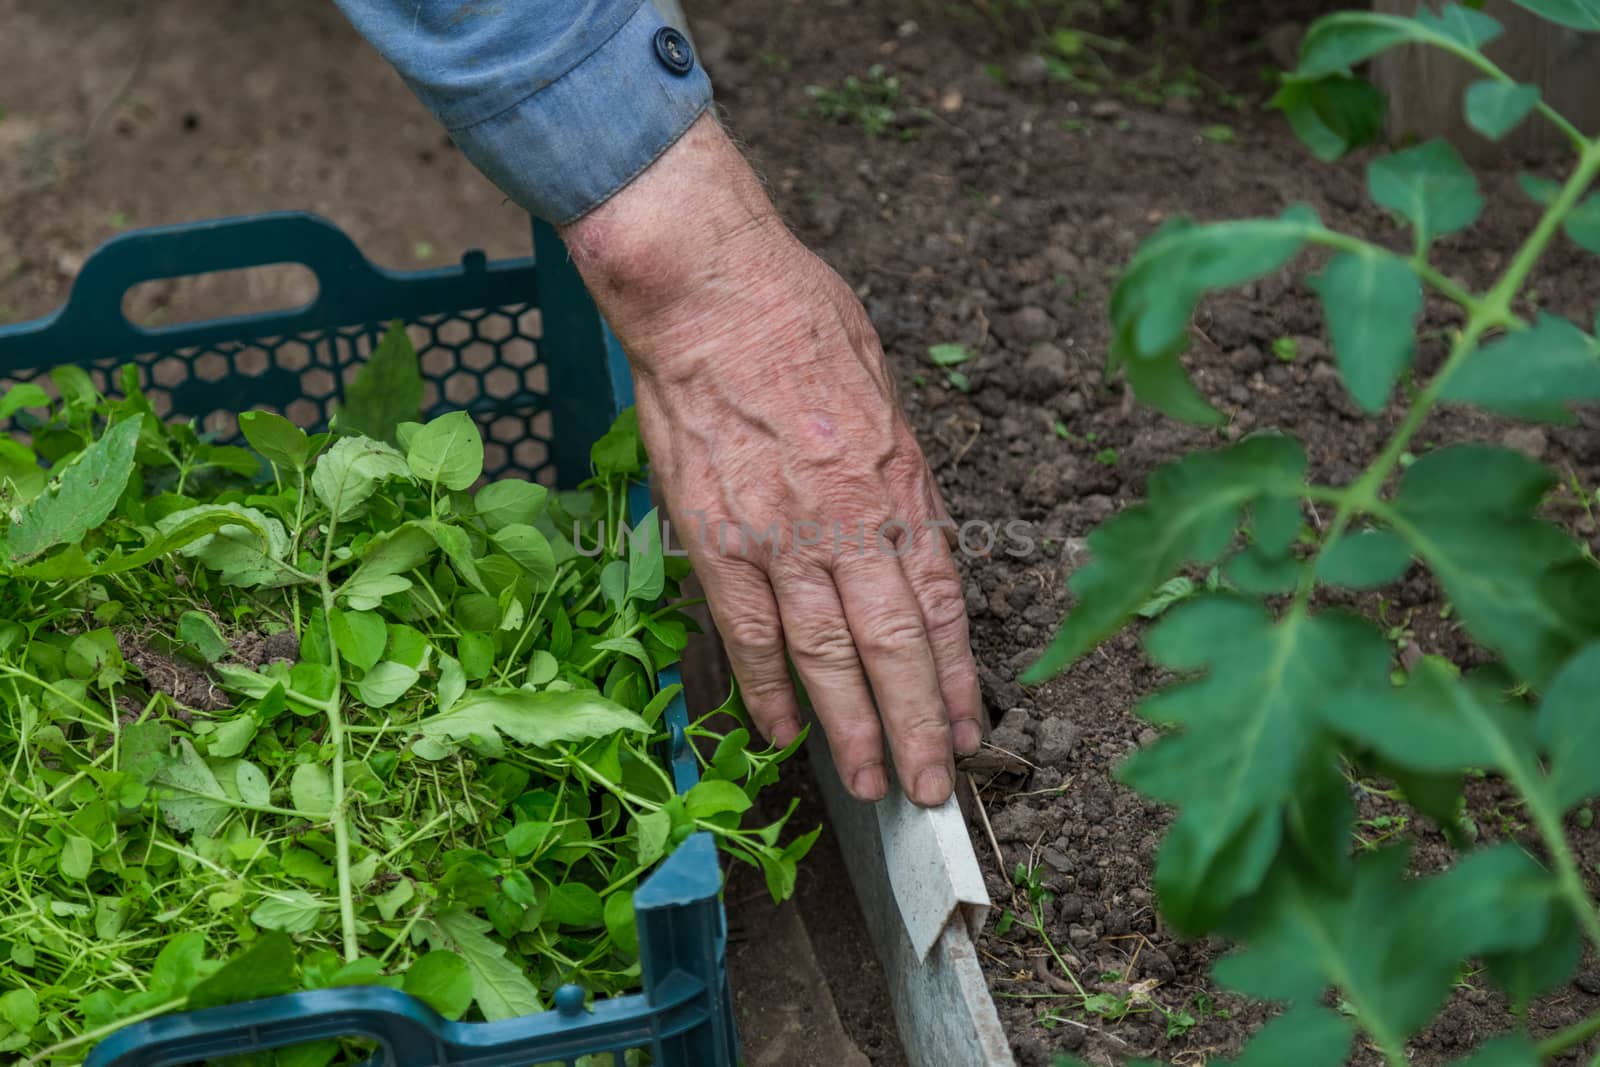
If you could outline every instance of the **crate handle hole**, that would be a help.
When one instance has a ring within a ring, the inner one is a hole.
[[[316,274],[304,264],[286,262],[144,281],[131,286],[123,295],[120,309],[128,323],[147,329],[165,328],[230,317],[303,309],[317,301],[321,286]]]

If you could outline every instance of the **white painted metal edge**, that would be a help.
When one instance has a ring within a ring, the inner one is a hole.
[[[953,800],[937,812],[914,807],[891,782],[891,798],[877,805],[865,805],[850,797],[839,780],[820,729],[814,727],[807,743],[810,759],[829,817],[829,832],[835,833],[877,954],[882,963],[901,1041],[912,1067],[1016,1067],[974,948],[973,937],[987,913],[989,902],[958,806]]]

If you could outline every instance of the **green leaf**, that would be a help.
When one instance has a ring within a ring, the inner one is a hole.
[[[1583,952],[1583,939],[1569,910],[1559,907],[1552,911],[1549,925],[1543,938],[1531,947],[1503,952],[1486,954],[1483,961],[1492,980],[1508,994],[1514,1006],[1525,1007],[1538,997],[1570,981],[1577,971]]]
[[[1324,550],[1317,564],[1317,578],[1326,583],[1356,589],[1373,589],[1399,579],[1409,567],[1412,559],[1411,549],[1404,540],[1388,530],[1368,529],[1345,534]]]
[[[1387,101],[1382,92],[1365,80],[1342,74],[1312,79],[1289,78],[1270,102],[1271,107],[1283,112],[1296,136],[1323,162],[1333,162],[1353,149],[1376,142],[1382,134]]]
[[[432,934],[430,940],[436,949],[453,950],[466,964],[471,975],[473,998],[484,1018],[490,1022],[532,1014],[543,1010],[537,991],[520,966],[507,957],[507,949],[486,936],[492,925],[458,906],[437,914],[431,922]]]
[[[1184,728],[1131,757],[1121,768],[1118,777],[1152,798],[1178,806],[1179,814],[1160,850],[1155,876],[1164,912],[1180,931],[1208,930],[1230,905],[1258,888],[1279,845],[1285,808],[1314,761],[1328,758],[1326,740],[1312,710],[1323,703],[1337,705],[1341,694],[1362,682],[1372,685],[1387,679],[1391,651],[1380,635],[1365,623],[1346,615],[1292,615],[1275,623],[1258,603],[1229,595],[1209,595],[1178,607],[1146,637],[1148,653],[1161,666],[1180,672],[1206,671],[1203,677],[1166,688],[1140,705],[1140,715],[1154,722]]]
[[[472,974],[466,960],[452,952],[437,950],[422,955],[405,972],[402,989],[426,1003],[441,1015],[452,1020],[461,1018],[470,1006],[474,995]]]
[[[218,758],[230,758],[242,755],[256,735],[258,725],[250,715],[242,715],[236,718],[218,724],[210,736],[207,746],[208,755]]]
[[[651,866],[666,853],[672,830],[671,815],[665,811],[656,811],[634,816],[638,864],[642,867]]]
[[[207,613],[191,610],[181,614],[178,621],[178,637],[196,649],[209,664],[230,656],[231,648],[212,617]]]
[[[1500,24],[1482,12],[1448,3],[1437,16],[1423,7],[1416,18],[1362,11],[1341,12],[1319,19],[1310,27],[1301,43],[1300,63],[1293,75],[1302,78],[1315,78],[1339,73],[1398,45],[1410,43],[1427,44],[1453,51],[1475,51],[1499,36],[1502,31]]]
[[[1414,352],[1414,328],[1423,306],[1422,284],[1409,265],[1390,254],[1367,249],[1338,255],[1310,284],[1322,300],[1337,362],[1348,390],[1357,402],[1370,414],[1383,410],[1401,374],[1410,366]]]
[[[328,818],[332,814],[334,796],[330,773],[327,768],[314,764],[301,764],[296,766],[291,778],[290,792],[294,809],[310,818],[319,820]]]
[[[972,359],[972,353],[965,345],[953,343],[933,345],[928,350],[929,357],[935,365],[943,367],[951,367],[958,366]]]
[[[30,1033],[37,1024],[40,1017],[39,1004],[36,994],[26,986],[9,990],[0,997],[0,1019],[16,1030],[25,1034]]]
[[[59,857],[58,864],[61,874],[68,879],[81,882],[87,880],[93,868],[94,860],[94,851],[92,843],[86,838],[71,834],[66,840]]]
[[[486,594],[489,590],[479,570],[469,534],[463,528],[432,519],[424,519],[415,524],[430,536],[449,560],[458,575],[476,590]]]
[[[1236,1061],[1217,1061],[1217,1067],[1284,1067],[1290,1063],[1298,1067],[1341,1067],[1345,1062],[1355,1030],[1348,1020],[1321,1006],[1301,1005],[1268,1023],[1253,1037]]]
[[[420,672],[414,667],[394,661],[384,661],[375,665],[361,680],[351,683],[351,687],[364,704],[373,708],[384,708],[400,699],[420,680]]]
[[[504,525],[491,536],[494,543],[528,573],[535,589],[541,591],[549,587],[555,576],[556,564],[552,548],[547,538],[534,526],[518,523]]]
[[[424,383],[417,354],[408,337],[404,323],[396,318],[363,365],[356,379],[346,387],[344,400],[337,408],[337,425],[340,431],[361,435],[393,444],[397,442],[397,429],[400,422],[419,419],[424,399]]]
[[[271,463],[293,470],[303,470],[311,458],[312,448],[310,440],[304,431],[282,416],[266,411],[255,410],[241,413],[239,417],[240,429],[251,446]]]
[[[23,408],[31,407],[48,408],[51,403],[51,398],[40,385],[32,382],[13,384],[0,399],[0,419],[8,419]]]
[[[1171,607],[1195,596],[1201,591],[1201,587],[1191,579],[1185,576],[1178,576],[1162,584],[1149,599],[1137,609],[1136,614],[1143,619],[1156,619],[1165,614]]]
[[[166,824],[176,832],[212,836],[227,818],[231,811],[227,798],[211,769],[186,737],[177,741],[177,753],[166,760],[151,780],[155,784],[172,787],[161,792],[159,807]]]
[[[54,478],[47,489],[15,512],[4,537],[12,562],[27,561],[58,545],[77,542],[107,519],[127,484],[135,466],[135,448],[144,420],[132,417],[110,428],[101,438],[87,447]]]
[[[364,670],[371,670],[380,660],[388,642],[388,627],[381,616],[372,612],[335,610],[330,615],[331,632],[340,655],[348,662]]]
[[[1600,795],[1600,716],[1595,715],[1595,701],[1600,698],[1600,644],[1588,644],[1565,664],[1546,688],[1537,717],[1537,733],[1540,745],[1549,755],[1549,774],[1552,797],[1559,808],[1568,809],[1595,795]]]
[[[1512,0],[1518,5],[1544,18],[1574,29],[1587,32],[1600,32],[1600,0]]]
[[[300,934],[309,933],[317,927],[324,912],[329,906],[303,890],[298,889],[274,890],[263,898],[250,914],[250,920],[257,926],[265,930],[279,931],[288,934]]]
[[[1520,677],[1540,686],[1588,638],[1600,587],[1592,568],[1583,567],[1579,547],[1554,526],[1533,517],[1554,479],[1541,465],[1515,451],[1466,444],[1437,450],[1418,459],[1405,473],[1393,507],[1400,520],[1394,528],[1430,566],[1471,634],[1502,655]]]
[[[606,898],[604,906],[604,924],[615,945],[624,954],[631,957],[638,953],[638,937],[635,912],[631,896],[625,892],[613,892]]]
[[[1441,396],[1442,400],[1473,404],[1485,409],[1526,419],[1557,423],[1571,423],[1570,403],[1600,399],[1600,348],[1592,337],[1564,318],[1541,312],[1533,327],[1512,333],[1469,357],[1446,382]]]
[[[406,459],[412,472],[420,481],[441,485],[450,490],[464,490],[470,488],[483,472],[484,452],[481,432],[471,416],[463,411],[455,411],[435,418],[419,429],[407,444]]]
[[[435,540],[427,531],[412,523],[407,523],[387,533],[375,537],[368,543],[360,565],[339,590],[338,595],[346,598],[352,610],[372,610],[378,607],[382,597],[405,591],[411,587],[411,582],[402,576],[429,561],[436,546]]]
[[[1130,360],[1123,365],[1127,380],[1137,399],[1171,418],[1201,426],[1220,425],[1224,418],[1205,398],[1192,383],[1177,353],[1154,358]]]
[[[727,812],[742,813],[752,807],[752,802],[743,789],[735,783],[727,780],[716,779],[702,781],[693,786],[685,796],[685,809],[691,818],[702,819]]]
[[[259,999],[293,991],[299,987],[294,946],[290,937],[281,932],[271,932],[262,936],[209,977],[198,983],[190,992],[186,1009],[195,1010]]]
[[[591,461],[597,473],[603,477],[617,475],[635,474],[643,469],[643,446],[638,426],[636,409],[629,407],[621,413],[607,432],[591,447]]]
[[[653,508],[640,522],[629,538],[628,549],[628,568],[627,599],[640,601],[646,607],[652,606],[662,597],[664,589],[664,557],[658,512]]]
[[[592,691],[579,690],[530,692],[525,690],[500,688],[474,691],[462,698],[450,711],[422,720],[419,726],[425,737],[459,740],[476,738],[493,741],[498,734],[520,743],[544,748],[561,742],[580,742],[622,731],[649,733],[649,725],[636,713]]]
[[[1471,226],[1481,214],[1484,204],[1476,179],[1457,150],[1446,141],[1432,140],[1416,147],[1375,160],[1368,168],[1368,190],[1376,203],[1395,212],[1416,228],[1419,242],[1425,245]]]
[[[1466,96],[1466,115],[1471,126],[1489,139],[1498,141],[1520,124],[1540,101],[1540,91],[1536,85],[1507,84],[1491,80],[1475,82],[1468,90]]]
[[[1156,471],[1149,480],[1147,500],[1104,523],[1088,539],[1091,561],[1073,573],[1068,584],[1078,601],[1045,654],[1020,680],[1033,685],[1062,669],[1114,631],[1152,597],[1157,588],[1185,564],[1211,562],[1231,543],[1243,508],[1265,494],[1298,496],[1306,460],[1300,445],[1292,439],[1264,436],[1247,439],[1222,452],[1194,454]]]
[[[393,448],[383,442],[361,437],[342,438],[318,459],[311,479],[313,491],[336,520],[342,521],[358,512],[383,481],[393,478],[411,479],[411,470],[403,457]]]
[[[562,926],[577,928],[588,928],[603,925],[604,917],[604,905],[597,891],[591,887],[578,882],[564,882],[553,886],[546,901],[544,916],[548,920]]]
[[[492,534],[510,525],[532,525],[545,510],[548,491],[543,485],[512,479],[505,479],[488,484],[478,491],[474,499],[476,511]]]
[[[224,520],[226,524],[183,545],[179,551],[186,557],[196,559],[203,565],[218,572],[225,583],[239,586],[272,588],[307,581],[307,576],[298,574],[285,562],[291,546],[288,534],[280,521],[253,508],[235,504],[205,504],[175,512],[158,521],[157,530],[165,536],[171,536],[194,523],[204,520]]]
[[[1455,1062],[1454,1067],[1540,1067],[1545,1062],[1526,1035],[1515,1034],[1491,1039],[1466,1059]]]

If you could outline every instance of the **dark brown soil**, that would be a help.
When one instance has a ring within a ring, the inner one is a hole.
[[[1331,224],[1398,246],[1406,237],[1366,200],[1362,158],[1329,168],[1313,162],[1277,116],[1262,112],[1258,70],[1292,30],[1258,8],[1184,41],[1207,73],[1246,99],[1239,111],[1223,107],[1214,93],[1157,104],[1073,92],[983,29],[912,1],[863,4],[754,1],[690,11],[733,129],[744,138],[797,230],[858,289],[882,335],[915,425],[957,520],[1022,518],[1037,526],[1041,552],[966,563],[967,598],[998,746],[971,767],[1003,862],[978,821],[973,836],[997,905],[1020,907],[1010,873],[1019,863],[1035,866],[1054,897],[1047,916],[1049,935],[1092,992],[1126,993],[1131,983],[1152,982],[1157,1003],[1195,1016],[1193,1026],[1172,1028],[1152,1011],[1112,1021],[1068,1010],[1053,1028],[1039,1021],[1063,983],[1039,938],[1014,925],[1004,936],[992,925],[980,944],[992,988],[1022,1067],[1045,1064],[1052,1050],[1071,1050],[1093,1063],[1121,1063],[1141,1055],[1192,1065],[1235,1052],[1269,1012],[1214,990],[1207,973],[1223,946],[1181,941],[1164,930],[1154,910],[1150,862],[1170,815],[1113,781],[1123,757],[1158,736],[1131,711],[1161,680],[1128,632],[1048,684],[1025,690],[1014,678],[1041,650],[1070,603],[1063,587],[1090,529],[1140,496],[1150,470],[1180,454],[1269,426],[1302,438],[1318,480],[1344,483],[1378,452],[1398,417],[1362,418],[1338,384],[1316,299],[1286,272],[1209,302],[1196,323],[1192,363],[1199,386],[1231,416],[1224,434],[1186,428],[1134,405],[1121,385],[1102,383],[1109,286],[1144,234],[1179,212],[1206,219],[1277,213],[1294,201],[1310,202]],[[1600,477],[1600,418],[1563,430],[1520,429],[1461,411],[1442,411],[1423,430],[1421,447],[1468,439],[1504,440],[1593,487]],[[928,109],[906,140],[809,118],[807,84],[834,86],[878,63],[901,76],[906,102]],[[1474,287],[1491,279],[1536,216],[1515,190],[1516,160],[1481,175],[1492,210],[1476,228],[1440,247],[1440,265]],[[1395,628],[1397,666],[1427,652],[1469,663],[1477,657],[1423,574],[1355,603]],[[1410,1046],[1416,1064],[1444,1064],[1514,1023],[1504,999],[1476,976],[1466,979],[1437,1023]],[[1541,306],[1589,322],[1600,277],[1596,262],[1565,246],[1546,257],[1536,288]],[[1600,1009],[1600,967],[1588,959],[1579,979],[1531,1012],[1538,1035]],[[1493,780],[1473,783],[1468,804],[1484,837],[1521,834],[1509,793]],[[970,390],[948,388],[926,354],[930,344],[967,344]],[[1407,823],[1420,870],[1443,867],[1450,853],[1434,827]],[[1453,309],[1430,305],[1420,369],[1436,364]],[[1367,841],[1391,832],[1400,810],[1368,796],[1361,804]],[[1600,857],[1600,836],[1573,828],[1586,870]],[[1575,505],[1560,516],[1593,539],[1594,523]],[[1279,338],[1294,339],[1296,359],[1274,356]],[[1372,1049],[1356,1049],[1351,1063],[1377,1064]],[[986,60],[1009,72],[1006,85],[984,71]]]

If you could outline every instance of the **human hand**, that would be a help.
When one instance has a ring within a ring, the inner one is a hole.
[[[953,528],[926,463],[898,406],[876,333],[850,288],[785,229],[747,164],[713,119],[706,117],[619,194],[563,231],[575,262],[633,363],[640,428],[670,512],[702,583],[756,727],[774,744],[788,744],[800,730],[799,707],[784,657],[788,650],[825,730],[841,780],[859,800],[878,800],[887,793],[884,733],[905,791],[920,805],[941,805],[953,791],[953,751],[970,755],[981,743],[981,704],[960,583],[946,540]]]

